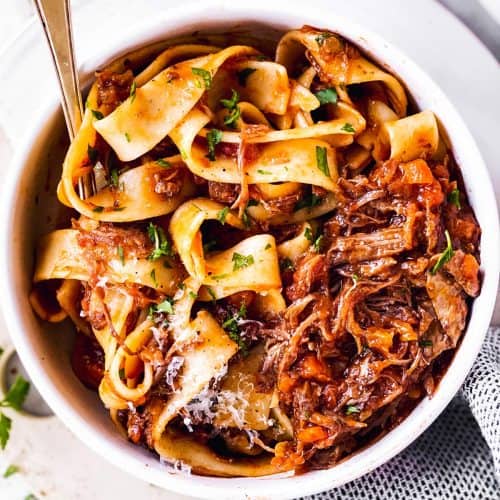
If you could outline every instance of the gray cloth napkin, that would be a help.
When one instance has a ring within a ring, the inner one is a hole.
[[[494,327],[489,330],[481,351],[461,390],[434,424],[414,443],[388,463],[363,477],[339,488],[307,498],[317,500],[401,500],[500,500],[500,328]]]

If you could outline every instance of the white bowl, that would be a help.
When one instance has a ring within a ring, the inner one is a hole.
[[[166,489],[203,498],[231,499],[256,498],[291,498],[334,488],[363,475],[389,460],[416,439],[438,416],[461,386],[479,351],[492,314],[498,282],[499,255],[498,222],[495,199],[486,168],[471,135],[459,115],[439,88],[425,73],[397,49],[375,34],[335,14],[281,0],[273,1],[253,0],[248,7],[232,2],[209,0],[203,2],[160,12],[146,23],[138,24],[133,32],[127,29],[102,43],[102,50],[82,65],[82,76],[88,79],[96,68],[120,54],[150,42],[203,29],[264,25],[283,30],[308,24],[335,31],[358,45],[374,58],[397,74],[406,85],[419,107],[433,110],[447,133],[464,178],[467,194],[483,232],[481,244],[481,268],[484,276],[481,295],[474,301],[466,333],[433,398],[423,400],[399,426],[382,438],[331,469],[311,472],[297,476],[274,476],[266,478],[219,478],[169,473],[156,456],[128,442],[119,435],[97,397],[81,385],[72,372],[69,361],[71,329],[68,325],[43,325],[33,314],[27,298],[31,283],[34,249],[38,236],[55,226],[46,220],[46,214],[58,211],[55,198],[43,192],[48,165],[53,180],[58,176],[60,160],[56,157],[46,158],[63,135],[64,127],[57,101],[50,102],[36,120],[10,167],[8,184],[4,192],[3,213],[4,226],[0,243],[1,263],[0,272],[5,283],[2,304],[12,339],[29,374],[42,395],[61,420],[90,447],[114,464],[127,472]]]

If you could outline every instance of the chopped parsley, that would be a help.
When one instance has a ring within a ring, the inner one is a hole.
[[[110,172],[110,182],[111,186],[117,188],[119,185],[119,177],[118,170],[115,168],[113,168]]]
[[[243,211],[241,219],[246,228],[249,228],[251,225],[251,220],[249,215],[247,209],[249,205],[247,203],[247,207],[245,207],[244,211]]]
[[[232,94],[230,99],[221,99],[220,101],[221,105],[227,109],[231,110],[235,108],[237,105],[239,101],[239,95],[237,91],[233,89],[231,89]]]
[[[241,115],[240,109],[237,105],[239,101],[239,96],[238,92],[232,89],[232,94],[230,99],[220,99],[221,105],[231,112],[224,118],[224,125],[234,128]]]
[[[241,337],[239,327],[239,320],[245,318],[247,313],[245,304],[242,304],[238,312],[227,318],[222,325],[222,328],[227,332],[229,337],[238,345],[244,356],[248,355],[248,348],[245,342]]]
[[[321,246],[324,238],[323,235],[320,235],[315,238],[310,228],[311,227],[306,227],[304,234],[305,238],[311,242],[313,247],[314,252],[318,252],[321,250]]]
[[[294,209],[295,212],[304,208],[312,208],[321,204],[323,200],[324,199],[318,196],[313,193],[309,196],[307,196],[298,201],[295,206]]]
[[[207,286],[206,289],[208,293],[212,299],[212,300],[214,303],[217,299],[216,295],[214,291],[211,287]]]
[[[232,257],[233,267],[233,271],[248,267],[254,264],[254,259],[253,255],[250,254],[246,256],[235,252]]]
[[[32,493],[28,494],[24,499],[25,500],[38,500],[36,496]]]
[[[210,72],[202,68],[197,68],[193,67],[192,69],[192,73],[197,76],[201,78],[203,82],[206,89],[210,89],[212,82],[212,77]]]
[[[249,76],[257,70],[258,69],[254,68],[247,67],[237,72],[238,81],[240,86],[244,87],[246,86],[246,82]]]
[[[214,275],[210,276],[211,279],[218,281],[225,278],[229,277],[229,274],[227,273],[222,273],[224,274]]]
[[[346,407],[345,414],[348,415],[356,414],[360,413],[360,409],[357,406],[353,405],[349,405]]]
[[[313,243],[313,247],[314,251],[319,253],[321,250],[324,238],[324,236],[320,234],[314,241]]]
[[[317,91],[315,94],[321,105],[328,104],[330,103],[333,104],[337,103],[338,97],[336,90],[333,88],[328,88]]]
[[[97,163],[99,155],[99,153],[98,149],[88,144],[87,151],[88,158],[91,164],[95,165],[95,163]]]
[[[205,156],[211,161],[215,161],[215,146],[222,141],[222,132],[219,130],[214,128],[209,131],[206,136],[207,141],[208,145],[208,154]]]
[[[17,376],[17,377],[2,401],[0,401],[0,408],[8,407],[18,411],[20,411],[28,393],[30,385],[28,381],[21,376]],[[9,438],[12,422],[12,420],[1,412],[0,413],[0,447],[4,450]]]
[[[330,173],[328,164],[327,153],[326,147],[324,147],[316,146],[316,160],[318,169],[322,172],[325,176],[330,177]]]
[[[421,339],[419,342],[419,346],[424,347],[432,347],[433,343],[431,340]]]
[[[358,282],[359,278],[359,277],[355,272],[352,276],[352,279],[355,285]]]
[[[136,95],[136,90],[137,86],[135,80],[132,83],[130,90],[130,97],[131,101],[129,102],[133,103],[135,99]]]
[[[91,112],[94,117],[96,120],[100,120],[104,118],[104,116],[100,111],[91,109]]]
[[[156,277],[156,273],[155,269],[152,269],[150,273],[150,276],[152,280],[155,287],[158,287],[158,283]]]
[[[185,283],[181,282],[178,284],[178,288],[181,290],[184,290],[186,287]]]
[[[93,212],[98,213],[99,213],[103,212],[104,208],[103,206],[96,206],[93,208]]]
[[[20,470],[20,469],[17,465],[13,465],[13,464],[8,466],[3,475],[4,478],[7,478],[19,472]]]
[[[158,304],[154,307],[154,311],[158,313],[162,313],[173,314],[174,312],[174,300],[171,298],[167,298],[162,302]]]
[[[117,253],[122,265],[123,267],[125,263],[124,252],[123,247],[120,245],[118,245],[117,249]]]
[[[127,142],[131,142],[131,138],[128,132],[124,132],[126,133],[124,134],[127,141]]]
[[[327,32],[323,32],[321,33],[315,37],[315,40],[320,47],[322,46],[327,39],[332,37],[335,36],[331,33]]]
[[[431,275],[435,275],[439,269],[445,265],[446,263],[450,261],[454,253],[450,236],[448,230],[445,230],[445,235],[447,243],[446,249],[444,250],[431,270]]]
[[[150,239],[154,244],[154,248],[151,254],[149,255],[148,260],[156,260],[163,256],[167,256],[169,257],[173,255],[173,251],[163,229],[163,228],[157,226],[150,222],[147,229],[148,235]]]
[[[460,198],[460,192],[459,190],[455,188],[449,193],[448,198],[448,202],[456,206],[459,210],[461,209]]]
[[[164,168],[171,168],[172,165],[169,162],[162,159],[158,159],[154,162],[158,165]]]
[[[257,172],[262,175],[272,175],[272,172],[266,170],[258,169]]]
[[[224,207],[224,208],[220,210],[217,214],[217,220],[223,225],[225,224],[227,216],[229,212],[229,207]]]
[[[265,250],[271,249],[272,247],[273,246],[269,243],[265,246]]]
[[[294,271],[295,269],[293,262],[288,258],[284,258],[280,260],[280,267],[281,271]]]
[[[354,134],[355,132],[355,130],[352,124],[348,123],[345,123],[341,128],[341,130],[345,132]]]
[[[198,296],[195,292],[191,291],[190,290],[188,294],[191,299],[195,300],[199,297]]]

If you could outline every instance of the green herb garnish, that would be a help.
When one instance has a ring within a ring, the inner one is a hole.
[[[316,160],[318,169],[322,172],[325,176],[330,177],[330,173],[328,164],[327,153],[326,147],[324,147],[316,146]]]
[[[455,205],[459,210],[461,209],[460,198],[460,192],[459,190],[455,188],[449,193],[448,198],[448,202]]]
[[[424,347],[432,347],[433,343],[431,340],[422,339],[420,340],[419,341],[419,346]]]
[[[318,44],[321,47],[327,39],[332,37],[335,36],[331,33],[327,32],[323,32],[321,33],[315,37],[315,40]]]
[[[155,306],[155,312],[162,313],[173,314],[174,312],[174,302],[172,298],[167,298],[162,302]]]
[[[246,306],[242,304],[238,312],[226,319],[222,325],[222,328],[227,332],[229,337],[238,345],[244,356],[246,356],[248,352],[248,348],[246,344],[241,337],[239,329],[238,321],[246,317]]]
[[[249,76],[257,70],[258,69],[254,68],[247,67],[237,72],[238,81],[240,85],[240,86],[244,87],[246,86],[246,82]]]
[[[122,265],[123,267],[125,263],[124,252],[123,247],[120,245],[118,245],[117,249],[117,253]]]
[[[215,161],[215,146],[222,141],[222,132],[217,129],[212,129],[207,133],[206,137],[208,145],[208,154],[205,156],[211,161]]]
[[[119,177],[118,170],[114,168],[110,172],[110,182],[111,186],[117,188],[119,185]]]
[[[154,249],[150,255],[149,254],[148,260],[156,260],[163,256],[167,256],[169,257],[173,256],[173,251],[163,229],[163,228],[157,226],[150,222],[147,229],[148,235],[150,239],[154,245]]]
[[[136,90],[137,86],[135,80],[132,83],[130,90],[130,96],[129,96],[131,100],[130,102],[133,103],[135,99],[136,95]]]
[[[333,88],[327,88],[318,91],[315,94],[321,105],[332,103],[333,104],[337,103],[338,97],[336,90]]]
[[[152,269],[150,273],[150,276],[152,280],[154,285],[157,289],[158,286],[158,283],[156,279],[156,274],[155,269]]]
[[[224,207],[224,208],[220,210],[217,214],[217,220],[223,225],[225,224],[227,216],[229,212],[229,207]]]
[[[237,105],[239,101],[239,95],[237,91],[233,89],[231,89],[232,94],[230,99],[221,99],[220,102],[222,106],[230,110],[234,109]]]
[[[19,472],[20,470],[20,468],[16,465],[9,465],[5,471],[3,475],[4,478],[7,478]]]
[[[355,130],[352,124],[348,123],[345,123],[341,128],[342,131],[349,133],[355,133]]]
[[[103,212],[104,208],[103,206],[96,206],[93,208],[93,212],[98,213],[99,213]]]
[[[206,89],[210,89],[212,81],[212,77],[210,72],[202,68],[192,68],[192,73],[197,76],[201,78],[204,84]]]
[[[28,381],[21,376],[17,376],[17,377],[2,401],[0,401],[0,407],[3,408],[8,407],[18,411],[20,411],[28,393],[30,385]],[[4,450],[9,438],[12,422],[10,418],[0,412],[0,447]]]
[[[310,194],[312,195],[304,197],[295,204],[294,209],[295,212],[304,208],[312,208],[321,204],[323,200],[324,199],[314,194]]]
[[[294,271],[295,269],[293,262],[288,258],[284,258],[279,261],[281,271]]]
[[[316,252],[320,252],[321,248],[323,243],[324,237],[323,235],[319,235],[315,240],[313,244],[313,250]]]
[[[124,132],[126,133],[124,134],[127,141],[127,142],[131,142],[131,138],[128,132]]]
[[[216,302],[217,298],[215,293],[213,289],[211,287],[207,286],[206,289],[208,293],[212,299],[213,302]]]
[[[92,115],[93,115],[96,120],[100,120],[104,118],[104,116],[100,111],[96,110],[91,110]]]
[[[450,236],[448,230],[445,230],[445,235],[447,243],[447,247],[441,254],[434,266],[432,267],[431,272],[432,275],[435,275],[439,269],[445,265],[446,263],[450,261],[454,253]]]
[[[230,99],[221,99],[220,101],[223,106],[231,112],[224,118],[224,124],[233,128],[236,126],[237,122],[241,115],[240,109],[237,105],[239,101],[239,96],[238,92],[232,89],[232,95]]]
[[[304,234],[304,237],[312,243],[314,242],[314,237],[310,228],[311,227],[306,227]]]
[[[99,153],[98,149],[90,145],[88,145],[87,149],[87,153],[89,160],[92,165],[94,165],[97,163],[99,155]]]
[[[353,405],[349,405],[346,407],[345,414],[348,415],[356,414],[360,413],[360,409],[357,406]]]
[[[266,170],[258,169],[257,172],[262,175],[272,175],[272,172]]]
[[[155,160],[155,163],[164,168],[171,168],[172,165],[168,162],[162,159],[159,159]]]
[[[233,271],[248,267],[249,266],[254,264],[254,258],[251,254],[246,256],[235,252],[232,257],[233,267]]]

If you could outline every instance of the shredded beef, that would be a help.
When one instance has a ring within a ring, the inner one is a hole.
[[[213,200],[222,203],[227,204],[231,204],[235,202],[237,198],[240,191],[240,186],[236,184],[222,183],[220,182],[208,181],[208,187],[209,197]]]
[[[115,109],[122,102],[130,96],[130,90],[133,80],[133,75],[132,71],[128,70],[122,73],[116,73],[109,70],[105,70],[96,72],[97,92],[97,102],[98,106],[106,106],[108,113]]]
[[[165,198],[171,198],[177,195],[181,191],[183,183],[183,174],[181,168],[166,168],[159,171],[154,174],[154,192],[165,196]]]

